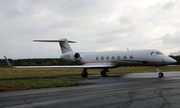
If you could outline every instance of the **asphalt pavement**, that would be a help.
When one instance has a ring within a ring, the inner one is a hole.
[[[151,73],[143,73],[121,74],[110,74],[106,77],[102,77],[99,75],[88,75],[89,80],[77,81],[86,85],[82,86],[67,87],[51,88],[40,89],[28,90],[14,91],[6,92],[0,92],[0,108],[180,108],[180,71],[175,72],[164,72],[165,77],[161,78],[158,77],[157,72]],[[79,75],[74,77],[80,77]]]

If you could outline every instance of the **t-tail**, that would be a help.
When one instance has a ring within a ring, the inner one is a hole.
[[[63,55],[63,53],[72,52],[73,51],[70,46],[69,43],[77,43],[74,41],[69,41],[65,38],[57,40],[32,40],[35,42],[59,42],[60,47]]]

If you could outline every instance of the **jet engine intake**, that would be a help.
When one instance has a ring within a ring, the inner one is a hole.
[[[68,52],[70,53],[65,53],[61,55],[61,59],[65,60],[66,61],[75,62],[73,63],[78,63],[81,58],[81,57],[80,53],[76,52]]]
[[[73,59],[77,61],[81,59],[80,54],[77,52],[76,52],[73,57],[75,58]]]

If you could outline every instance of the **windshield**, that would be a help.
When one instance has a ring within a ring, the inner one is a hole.
[[[165,55],[163,53],[159,52],[151,52],[151,55]]]
[[[153,52],[151,52],[151,55],[157,55]]]
[[[160,52],[156,52],[157,55],[164,55],[164,54]]]

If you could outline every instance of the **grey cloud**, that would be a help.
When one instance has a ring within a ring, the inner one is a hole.
[[[7,18],[15,17],[20,14],[20,13],[17,8],[17,2],[16,1],[2,0],[0,2],[0,13]]]
[[[162,40],[163,44],[179,44],[180,46],[180,39],[179,35],[180,37],[180,32],[177,32],[173,34],[166,33],[168,34],[166,34],[161,38],[159,39]]]
[[[19,11],[17,10],[9,10],[8,12],[4,14],[4,17],[7,18],[14,18],[22,15],[23,14]]]
[[[24,4],[23,2],[23,6],[22,4],[21,6],[22,2],[21,0],[17,1],[15,0],[11,1],[7,0],[1,0],[0,3],[0,12],[3,16],[3,17],[7,19],[7,18],[12,19],[18,17],[20,17],[30,14],[30,11],[34,10],[33,9],[31,5],[31,7],[26,5],[26,3]],[[27,9],[30,8],[29,10],[30,10],[29,12]]]
[[[165,10],[169,10],[175,7],[176,5],[177,3],[178,5],[178,1],[170,1],[164,4],[163,5],[163,9]]]
[[[117,47],[117,49],[126,49],[126,47],[131,48],[138,49],[145,48],[146,45],[153,47],[149,44],[159,40],[156,38],[150,38],[154,35],[163,36],[161,39],[165,45],[166,42],[170,44],[178,43],[179,34],[172,34],[172,32],[175,31],[178,31],[178,26],[174,27],[174,24],[177,24],[180,18],[178,12],[179,14],[179,3],[175,1],[164,3],[164,2],[157,4],[150,4],[146,7],[142,7],[134,1],[112,0],[114,1],[106,0],[47,0],[0,0],[0,37],[1,37],[0,41],[1,45],[0,50],[6,52],[14,58],[20,57],[18,52],[23,52],[22,55],[24,57],[39,57],[43,54],[43,57],[59,57],[59,47],[58,44],[44,43],[36,44],[38,43],[32,43],[32,39],[54,39],[67,38],[70,40],[74,40],[78,42],[77,44],[71,44],[74,49],[78,49],[78,51],[95,51],[99,48],[103,46],[109,47]],[[171,34],[165,36],[164,36],[159,32],[166,33],[170,32]],[[164,49],[164,47],[159,44],[158,48]],[[168,31],[170,27],[173,31]],[[49,52],[58,52],[52,54]],[[166,25],[166,29],[162,28]],[[27,51],[31,50],[31,54]],[[40,52],[47,52],[45,54]],[[0,56],[1,58],[4,54]]]
[[[163,17],[164,17],[164,19],[166,19],[172,16],[167,16],[170,15],[173,11],[173,9],[176,9],[174,8],[179,6],[179,2],[176,0],[172,0],[170,1],[165,3],[163,2],[156,2],[155,4],[151,5],[147,8],[146,8],[144,12],[144,16],[143,20],[148,21],[148,20],[151,21],[155,21],[160,18]],[[174,10],[175,13],[177,10]],[[171,11],[170,13],[168,12]],[[163,21],[165,20],[163,20],[161,20]],[[157,21],[156,23],[158,23]]]
[[[97,38],[95,42],[95,43],[102,44],[111,43],[116,41],[119,40],[119,37],[117,36],[112,35],[114,36],[111,35],[110,37],[110,35],[106,36],[102,36]]]
[[[123,22],[125,24],[120,24],[119,26],[113,27],[109,29],[108,30],[108,27],[106,31],[102,30],[103,31],[98,31],[94,34],[96,35],[105,36],[109,35],[107,36],[113,36],[111,35],[116,36],[118,35],[119,36],[124,36],[124,32],[126,34],[132,34],[136,35],[140,32],[138,31],[136,31],[138,27],[138,25],[136,24],[131,23],[127,23]],[[137,34],[134,34],[135,31]]]
[[[120,18],[119,22],[120,20],[120,25],[128,24],[132,24],[133,22],[131,18],[133,17],[130,16],[124,16],[120,17]]]
[[[62,15],[68,17],[76,16],[77,17],[83,17],[90,14],[90,12],[94,11],[92,10],[96,11],[93,8],[93,6],[96,2],[93,0],[88,1],[88,0],[62,0],[64,1],[59,0],[55,0],[51,1],[47,0],[41,0],[38,2],[35,1],[37,0],[32,0],[32,2],[34,2],[37,6],[37,4],[42,5],[52,11],[60,15]]]

